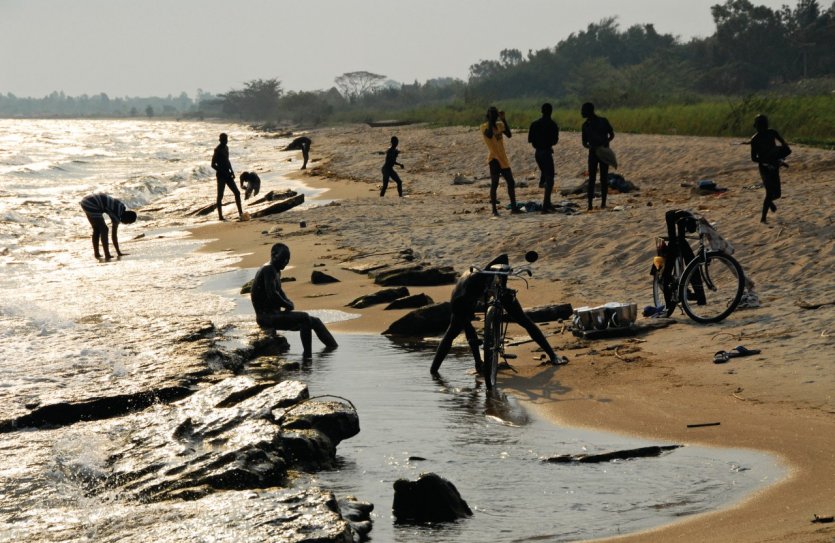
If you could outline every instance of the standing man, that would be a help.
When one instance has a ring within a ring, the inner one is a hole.
[[[105,213],[110,217],[112,225],[112,241],[118,257],[125,255],[120,251],[117,232],[119,223],[131,224],[136,221],[137,215],[134,211],[130,211],[123,202],[103,193],[99,193],[86,196],[81,200],[80,205],[84,211],[93,229],[92,242],[95,258],[100,260],[101,256],[99,249],[99,240],[101,240],[105,259],[109,261],[112,257],[109,250],[108,241],[108,227],[103,217]]]
[[[521,213],[516,207],[515,190],[515,183],[508,158],[504,149],[503,136],[512,137],[511,131],[506,121],[504,111],[499,112],[495,106],[489,106],[486,115],[486,121],[480,127],[484,142],[488,149],[488,163],[490,171],[491,181],[490,196],[493,216],[498,216],[497,203],[497,190],[500,176],[504,177],[506,182],[511,205],[511,214]]]
[[[781,184],[779,168],[786,165],[783,161],[791,152],[787,143],[777,131],[769,127],[768,119],[765,115],[761,114],[755,117],[754,124],[757,133],[750,139],[751,149],[751,160],[759,164],[759,170],[766,193],[762,208],[761,223],[767,223],[767,214],[769,210],[776,212],[777,208],[773,201],[781,197]]]
[[[217,209],[220,222],[224,220],[222,209],[222,203],[225,187],[229,187],[234,196],[239,215],[239,220],[243,221],[243,215],[240,192],[237,187],[235,181],[235,175],[229,159],[229,152],[227,144],[228,138],[227,134],[221,133],[219,136],[219,144],[214,151],[211,163],[211,167],[216,171],[217,185]]]
[[[598,148],[609,149],[609,143],[615,135],[612,127],[607,119],[596,115],[594,105],[588,101],[581,106],[581,116],[586,119],[582,126],[582,145],[589,149],[588,162],[589,179],[587,196],[588,200],[588,210],[591,211],[594,197],[595,179],[599,168],[600,176],[601,202],[601,209],[605,209],[607,196],[609,163],[603,161],[599,155]]]
[[[528,142],[535,148],[535,159],[540,171],[540,181],[539,186],[544,189],[544,195],[542,207],[542,213],[552,213],[555,209],[551,201],[555,178],[555,169],[553,157],[553,146],[559,142],[559,128],[556,122],[552,120],[552,106],[549,102],[541,106],[542,117],[531,124],[528,134]]]

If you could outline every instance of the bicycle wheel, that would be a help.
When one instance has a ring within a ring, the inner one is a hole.
[[[677,271],[680,272],[681,266],[677,258],[672,261],[673,269],[657,270],[653,277],[653,299],[654,307],[665,307],[663,312],[665,317],[670,317],[675,309],[676,303],[676,280],[678,275]]]
[[[484,354],[483,375],[488,389],[492,389],[496,383],[498,367],[502,349],[502,311],[501,306],[491,305],[486,312],[484,328]]]
[[[693,320],[700,323],[713,323],[722,321],[735,310],[741,300],[744,289],[744,273],[740,265],[733,257],[721,252],[708,252],[703,260],[699,257],[690,262],[684,271],[679,289],[679,297],[685,313]]]

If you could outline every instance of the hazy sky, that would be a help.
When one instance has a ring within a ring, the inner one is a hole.
[[[198,88],[214,93],[242,87],[245,80],[278,78],[286,90],[330,89],[337,74],[364,69],[404,82],[447,76],[466,78],[469,66],[483,59],[497,59],[501,49],[535,50],[553,46],[566,36],[606,17],[617,16],[622,29],[635,24],[653,23],[658,33],[670,33],[686,39],[710,35],[715,31],[709,7],[725,0],[197,0],[0,0],[0,93],[39,97],[56,90],[72,95],[106,93],[112,97],[178,94],[184,90],[193,98]],[[785,3],[795,6],[797,0],[754,0],[755,4],[776,8]]]

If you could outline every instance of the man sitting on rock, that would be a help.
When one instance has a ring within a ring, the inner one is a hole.
[[[479,350],[480,341],[472,324],[478,301],[484,299],[486,291],[495,276],[476,272],[466,272],[458,281],[451,294],[451,318],[450,323],[436,351],[430,371],[433,375],[437,375],[439,368],[450,349],[453,341],[463,330],[474,358],[476,370],[480,372],[483,364]],[[555,365],[567,363],[567,358],[558,356],[554,351],[539,328],[526,314],[515,296],[510,295],[501,300],[504,309],[511,320],[523,327],[549,358],[547,363]],[[493,265],[510,263],[507,254],[502,254],[489,263],[484,269],[488,270]]]
[[[336,349],[338,344],[320,319],[312,316],[305,312],[296,311],[293,303],[284,293],[281,286],[281,271],[288,265],[290,258],[290,250],[284,243],[278,243],[272,246],[270,263],[262,267],[257,273],[253,281],[250,296],[256,315],[256,322],[262,329],[270,329],[299,331],[303,348],[303,358],[310,358],[312,354],[312,337],[311,330],[315,332],[320,341],[329,349]]]

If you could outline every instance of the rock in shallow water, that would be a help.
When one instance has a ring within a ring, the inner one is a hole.
[[[336,402],[306,402],[309,393],[305,384],[299,382],[259,383],[248,377],[234,377],[208,387],[179,402],[122,418],[106,430],[111,444],[105,469],[85,483],[92,493],[115,489],[140,501],[158,501],[168,499],[195,499],[220,489],[264,488],[284,485],[288,468],[318,469],[333,462],[337,443],[359,432],[358,416],[353,409]],[[276,421],[275,412],[283,416],[283,422]]]

